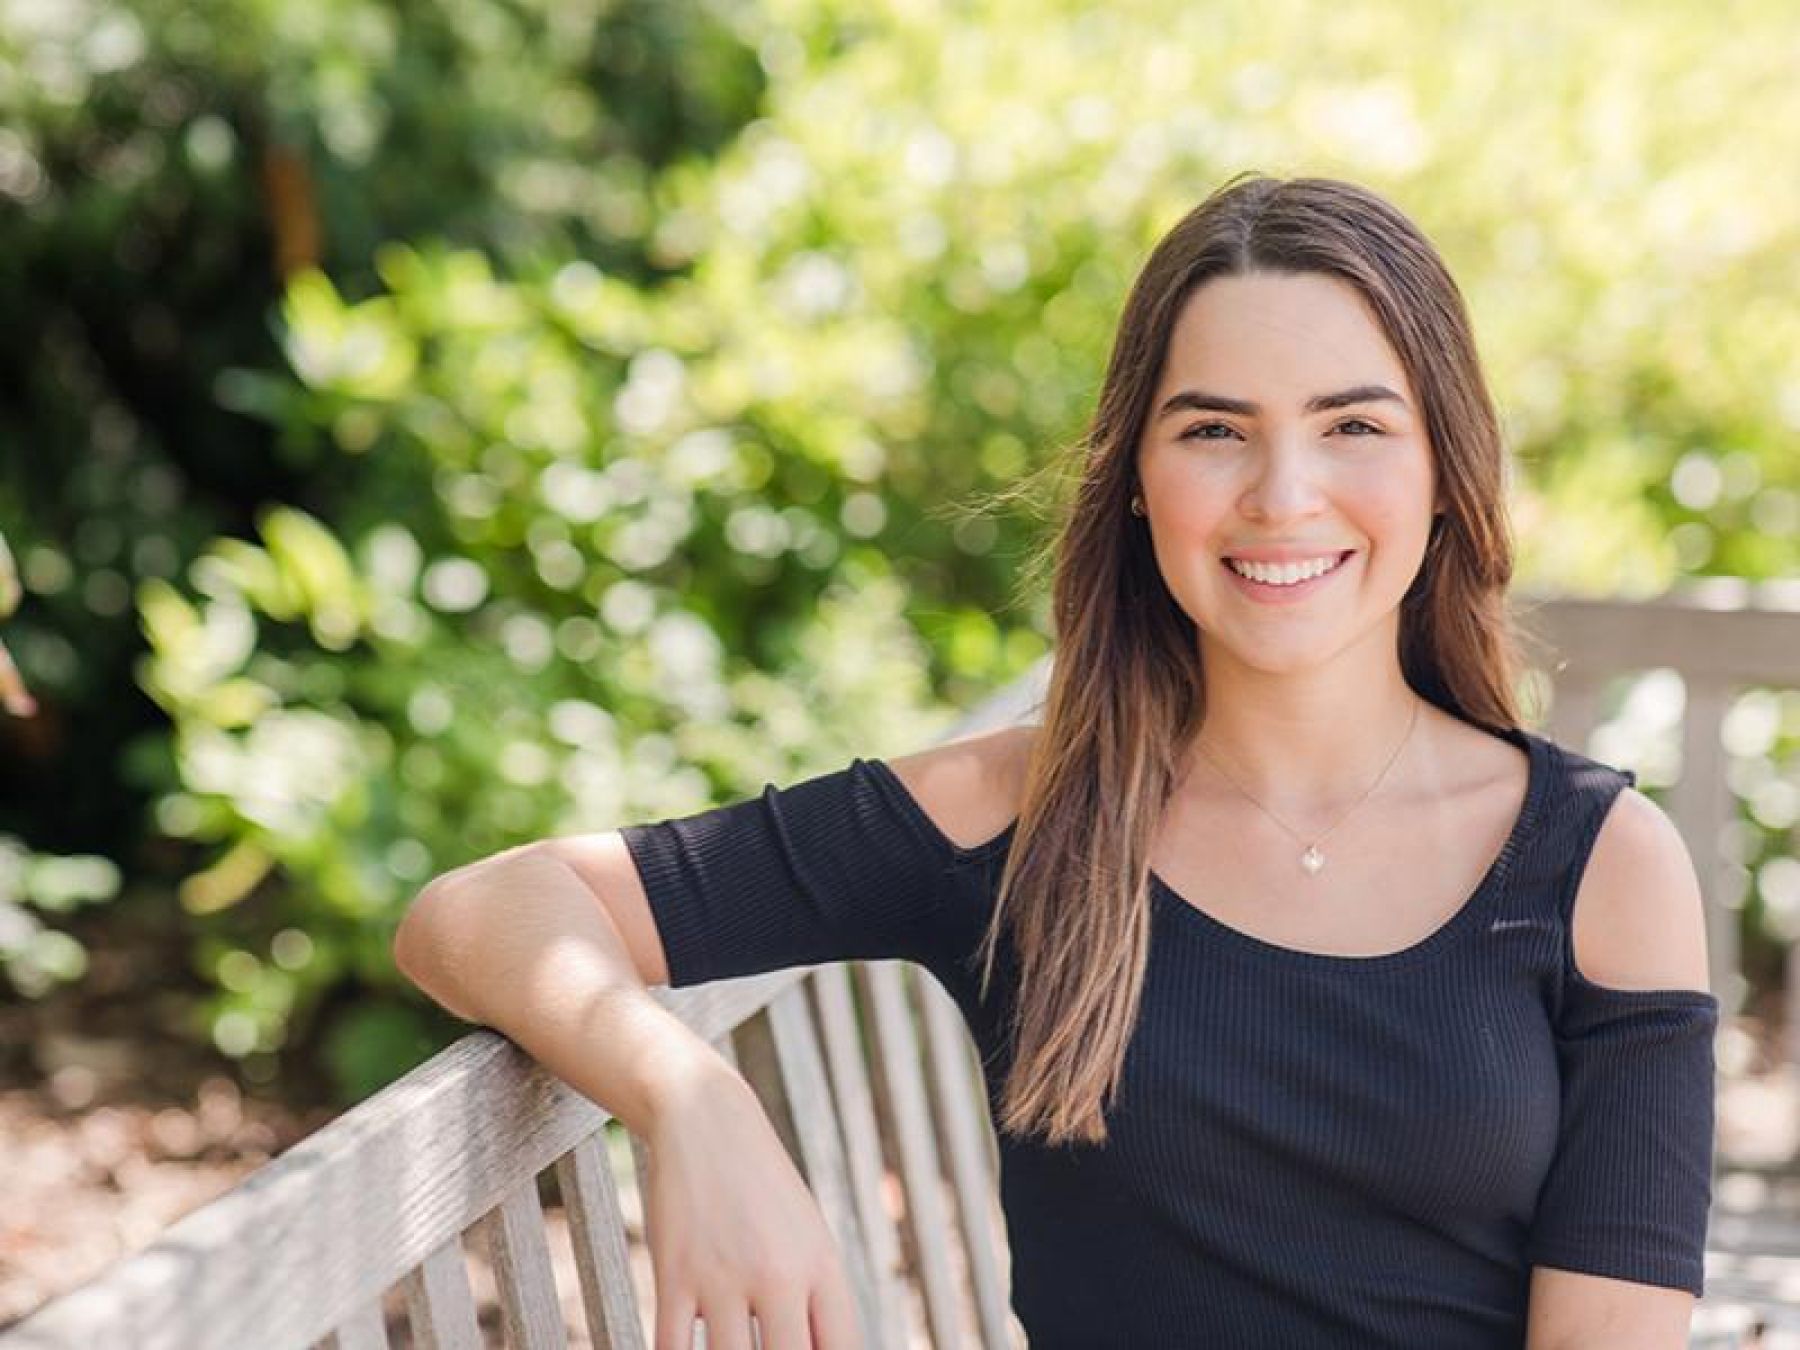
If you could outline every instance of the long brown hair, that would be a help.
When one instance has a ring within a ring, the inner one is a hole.
[[[1258,272],[1327,274],[1353,285],[1370,305],[1421,402],[1444,501],[1419,573],[1401,603],[1398,646],[1403,676],[1418,695],[1468,722],[1494,729],[1519,725],[1515,689],[1523,664],[1505,591],[1514,571],[1500,431],[1461,294],[1433,246],[1401,211],[1365,188],[1333,179],[1233,178],[1181,220],[1157,244],[1129,292],[1092,422],[1078,447],[1083,460],[1071,504],[1053,544],[1055,661],[994,915],[981,943],[984,994],[1006,933],[1018,961],[1017,995],[1009,1018],[1014,1054],[995,1123],[1002,1132],[1052,1143],[1101,1143],[1139,1005],[1149,941],[1148,851],[1183,755],[1204,714],[1196,628],[1162,582],[1144,520],[1130,513],[1138,449],[1177,316],[1190,293],[1213,277]]]

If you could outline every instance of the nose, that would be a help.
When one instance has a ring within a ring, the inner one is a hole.
[[[1316,478],[1317,467],[1312,452],[1300,436],[1283,438],[1268,437],[1252,461],[1252,477],[1240,499],[1239,508],[1247,519],[1272,522],[1304,517],[1318,511],[1323,499]]]

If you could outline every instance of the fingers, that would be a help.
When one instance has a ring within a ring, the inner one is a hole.
[[[755,1313],[760,1339],[760,1350],[815,1350],[815,1341],[809,1325],[807,1295],[801,1290],[789,1295],[775,1297],[758,1304]]]
[[[657,1299],[654,1350],[864,1350],[852,1300],[841,1281],[829,1281],[810,1294],[773,1297],[758,1305],[753,1318],[749,1306],[735,1299],[701,1307],[691,1298]]]
[[[701,1314],[705,1322],[705,1350],[754,1350],[750,1320],[749,1306],[741,1300],[733,1299],[703,1305]]]
[[[655,1301],[654,1350],[694,1350],[696,1342],[695,1333],[696,1305],[691,1297],[664,1297],[659,1294]]]
[[[854,1304],[847,1285],[841,1277],[824,1282],[814,1293],[808,1307],[815,1350],[864,1350]]]
[[[789,1330],[772,1336],[765,1319],[758,1338],[747,1304],[734,1299],[700,1307],[691,1299],[657,1299],[654,1350],[813,1350],[802,1318],[796,1313],[789,1318],[798,1331],[799,1339]],[[803,1301],[795,1301],[796,1308],[804,1308]]]

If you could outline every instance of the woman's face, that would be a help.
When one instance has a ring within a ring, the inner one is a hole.
[[[1348,649],[1373,641],[1392,655],[1398,638],[1398,605],[1420,568],[1436,503],[1435,463],[1414,391],[1372,312],[1353,286],[1323,273],[1261,274],[1215,277],[1191,294],[1178,317],[1139,449],[1138,470],[1156,560],[1170,592],[1199,629],[1203,660],[1223,657],[1271,674],[1320,667]],[[1239,575],[1226,560],[1274,564],[1259,580]],[[1292,563],[1330,571],[1294,585]]]

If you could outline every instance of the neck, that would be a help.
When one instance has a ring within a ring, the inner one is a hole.
[[[1192,784],[1208,773],[1225,792],[1241,791],[1290,822],[1331,817],[1368,793],[1379,776],[1384,788],[1405,772],[1409,759],[1421,752],[1426,720],[1424,701],[1406,684],[1396,665],[1387,680],[1326,679],[1324,671],[1273,678],[1260,671],[1242,682],[1208,669],[1204,720],[1187,757],[1184,782]]]

